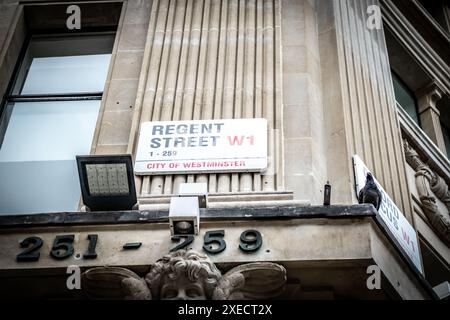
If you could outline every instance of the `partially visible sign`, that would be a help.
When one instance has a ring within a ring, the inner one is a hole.
[[[181,121],[161,122],[148,122],[142,123],[138,145],[134,170],[139,175],[174,173],[232,172],[264,171],[267,167],[267,119],[229,119],[224,120]]]
[[[414,229],[376,179],[374,178],[375,182],[382,194],[383,198],[382,202],[378,211],[378,213],[399,244],[419,271],[423,273],[417,235]],[[366,181],[367,173],[371,173],[359,156],[355,155],[353,158],[356,184],[356,191],[358,196],[361,189],[365,187]]]

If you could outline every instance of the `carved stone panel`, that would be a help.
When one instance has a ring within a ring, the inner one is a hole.
[[[418,154],[409,144],[405,139],[404,142],[405,156],[408,164],[415,170],[416,184],[422,208],[431,225],[441,240],[450,248],[450,195],[449,188],[445,180],[436,173],[426,164],[422,161]],[[438,199],[443,202],[447,208],[448,212],[442,212],[438,207],[436,203],[437,198]]]
[[[269,299],[278,297],[283,292],[286,282],[286,270],[282,265],[266,262],[249,263],[235,267],[223,275],[207,256],[192,250],[180,250],[164,256],[151,266],[149,271],[144,278],[125,268],[113,267],[98,267],[87,270],[82,276],[82,287],[86,297],[94,299],[171,300],[205,300],[210,299],[219,300],[242,299]]]

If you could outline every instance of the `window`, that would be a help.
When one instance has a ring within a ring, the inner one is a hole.
[[[402,107],[415,123],[420,126],[420,122],[418,112],[417,104],[414,95],[393,71],[392,76],[395,95],[396,100],[398,104]]]
[[[30,41],[3,109],[0,122],[0,214],[20,214],[45,212],[76,211],[80,197],[80,191],[75,156],[89,154],[99,111],[102,94],[108,71],[114,39],[114,34],[103,34],[76,35],[66,36],[33,36]]]

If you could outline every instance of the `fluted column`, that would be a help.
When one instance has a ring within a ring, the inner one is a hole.
[[[356,202],[353,181],[347,177],[353,177],[352,156],[357,153],[372,171],[406,217],[411,219],[411,210],[410,195],[406,179],[406,171],[395,100],[384,33],[383,29],[368,28],[367,23],[369,18],[368,7],[374,5],[379,6],[379,0],[319,0],[319,33],[324,101],[329,143],[328,151],[331,159],[327,162],[330,179],[335,186],[334,193],[334,201],[345,202]]]
[[[265,173],[229,173],[185,175],[145,176],[136,178],[140,196],[167,195],[176,193],[181,182],[207,182],[210,193],[229,193],[263,191],[269,192],[282,190],[283,182],[275,166],[280,163],[281,149],[275,146],[274,131],[281,128],[281,123],[275,121],[281,110],[281,102],[277,97],[280,93],[281,83],[279,75],[280,63],[277,49],[276,21],[279,21],[279,0],[160,0],[153,2],[147,43],[140,82],[140,86],[146,88],[139,99],[133,121],[136,134],[130,138],[130,151],[135,148],[139,124],[148,121],[156,121],[246,118],[266,117],[269,124],[269,148],[270,169]]]

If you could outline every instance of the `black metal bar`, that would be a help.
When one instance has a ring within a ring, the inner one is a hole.
[[[324,200],[323,205],[326,206],[330,206],[331,204],[331,186],[328,181],[327,183],[324,187]]]
[[[103,92],[88,92],[90,93],[62,94],[41,94],[19,95],[10,95],[5,98],[9,102],[35,102],[58,101],[72,101],[95,100],[101,100],[102,98]]]
[[[348,206],[290,206],[254,208],[216,208],[200,209],[201,220],[208,221],[262,220],[283,220],[306,219],[346,219],[371,217],[376,215],[376,211],[372,205],[352,205]],[[103,225],[119,224],[164,223],[168,222],[169,213],[167,209],[157,211],[121,211],[87,212],[70,212],[21,215],[0,216],[0,230],[6,228],[19,228],[52,226],[96,225],[105,224]]]
[[[140,248],[142,244],[143,243],[140,242],[136,243],[128,243],[124,245],[123,244],[123,249],[126,250],[135,250]]]

